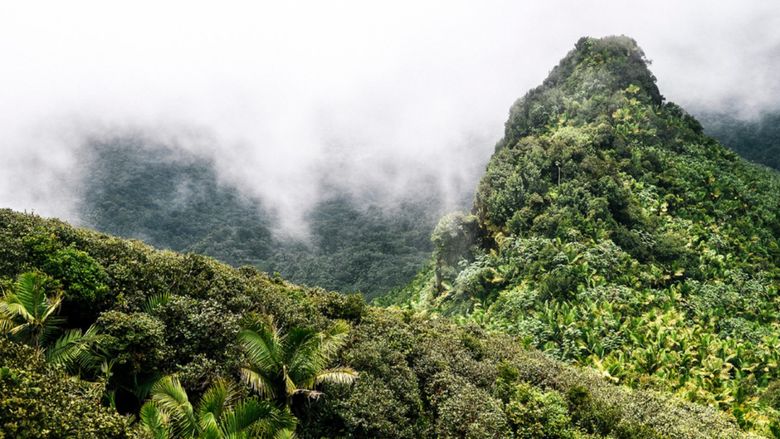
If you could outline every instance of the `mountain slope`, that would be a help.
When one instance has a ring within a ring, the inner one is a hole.
[[[746,159],[758,163],[780,170],[780,111],[767,111],[754,118],[743,120],[728,113],[708,112],[699,116],[706,133],[732,149]]]
[[[479,328],[458,326],[447,320],[395,310],[367,306],[359,295],[349,296],[296,286],[249,268],[237,270],[206,257],[155,250],[137,241],[128,241],[29,215],[0,210],[0,284],[5,292],[13,289],[12,282],[22,272],[45,273],[47,296],[62,290],[61,330],[90,327],[94,323],[99,335],[95,348],[110,361],[97,371],[80,362],[79,378],[65,378],[62,368],[41,363],[41,356],[11,334],[0,335],[0,388],[14,391],[0,394],[0,434],[12,437],[62,437],[78,433],[80,437],[146,437],[143,428],[97,402],[100,393],[123,414],[136,414],[152,383],[163,375],[176,374],[189,395],[198,395],[221,378],[242,387],[239,370],[247,359],[236,336],[252,312],[272,316],[284,334],[302,334],[303,328],[326,330],[341,320],[350,328],[346,343],[333,363],[360,371],[354,386],[325,385],[318,388],[325,394],[294,409],[299,437],[372,437],[383,438],[456,437],[484,438],[525,437],[578,438],[603,437],[681,438],[746,437],[728,417],[713,410],[650,391],[633,391],[610,383],[594,371],[567,366],[537,352],[524,350],[511,337],[489,334]],[[58,395],[69,388],[75,391],[68,404],[44,399],[47,394]],[[28,419],[27,414],[43,412],[47,415]],[[90,409],[100,417],[83,417]]]
[[[307,215],[311,236],[306,239],[275,235],[271,230],[278,226],[277,218],[261,203],[243,196],[237,189],[220,183],[213,163],[196,155],[134,137],[126,137],[91,143],[84,150],[84,179],[79,210],[85,225],[107,233],[143,240],[153,245],[178,251],[202,253],[236,266],[251,265],[268,272],[278,272],[292,281],[344,292],[361,291],[368,299],[410,281],[429,255],[431,247],[428,237],[443,209],[438,193],[416,194],[402,199],[394,209],[335,190],[328,191]]]
[[[432,237],[435,246],[433,267],[395,297],[398,304],[455,315],[489,329],[510,333],[560,359],[597,368],[610,379],[636,387],[660,389],[733,413],[743,427],[767,434],[779,433],[777,397],[780,338],[778,285],[780,271],[780,174],[746,162],[704,134],[700,124],[676,105],[663,100],[639,46],[627,37],[583,38],[538,87],[512,105],[503,140],[499,142],[479,186],[471,214],[452,214],[441,220]]]

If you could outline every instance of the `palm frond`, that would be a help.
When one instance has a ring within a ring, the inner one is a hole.
[[[285,338],[284,342],[285,348],[285,363],[288,368],[288,374],[297,382],[306,380],[315,375],[317,371],[326,366],[326,362],[320,353],[320,335],[313,330],[296,328],[290,331]]]
[[[315,384],[327,383],[340,384],[351,384],[358,378],[358,374],[354,369],[346,367],[341,367],[337,368],[332,368],[321,371],[315,378]]]
[[[198,405],[198,414],[201,420],[205,418],[207,414],[212,414],[215,419],[219,419],[222,415],[223,411],[230,407],[237,394],[231,383],[223,379],[219,379],[214,382],[206,391],[203,395]]]
[[[65,323],[66,319],[62,317],[54,315],[55,316],[50,316],[44,320],[37,322],[38,334],[38,344],[41,345],[53,343],[57,335],[61,333],[60,326]]]
[[[14,326],[14,321],[8,316],[2,313],[1,309],[0,311],[0,334],[7,334]]]
[[[141,407],[140,414],[140,422],[151,435],[155,439],[168,439],[170,435],[169,434],[167,425],[168,421],[164,415],[159,410],[155,404],[151,402],[147,402]]]
[[[33,272],[27,272],[19,275],[15,284],[14,293],[8,296],[9,303],[14,303],[20,305],[22,309],[14,310],[15,314],[28,321],[34,320],[43,314],[40,309],[45,301],[45,298],[42,292],[42,276]]]
[[[47,304],[45,296],[43,299],[46,304],[43,309],[43,315],[41,316],[41,320],[45,321],[55,312],[59,309],[60,306],[63,299],[62,294],[58,293],[54,298],[48,300]],[[41,295],[43,292],[41,289]]]
[[[262,401],[252,398],[241,402],[231,411],[226,413],[222,423],[223,431],[228,435],[234,435],[242,432],[251,426],[255,423],[268,417],[275,408],[268,401]]]
[[[62,300],[62,294],[58,293],[52,298],[47,298],[44,286],[47,276],[34,272],[27,272],[19,275],[14,285],[14,291],[5,293],[0,301],[0,329],[4,332],[23,339],[28,343],[38,346],[52,338],[57,332],[57,326],[65,320],[54,315],[60,307]]]
[[[76,329],[68,330],[49,347],[46,352],[46,361],[53,364],[61,364],[70,370],[79,369],[97,371],[101,369],[101,363],[105,363],[105,356],[99,352],[98,346],[102,336],[99,332],[99,328],[95,325],[92,325],[82,334],[81,330]]]
[[[349,323],[338,319],[329,330],[321,334],[321,351],[326,361],[331,360],[347,342],[350,328]]]
[[[199,420],[200,430],[199,439],[219,439],[223,437],[223,434],[217,421],[217,416],[216,418],[212,412],[206,412],[201,416]]]
[[[51,364],[59,364],[69,366],[78,365],[84,353],[89,351],[89,343],[84,340],[84,335],[80,329],[72,329],[66,331],[63,335],[54,342],[54,344],[47,349],[45,354],[47,362]]]
[[[5,307],[10,317],[15,320],[19,319],[27,323],[31,323],[36,321],[35,316],[27,309],[23,303],[19,302],[17,296],[13,295],[10,295],[5,297],[6,303]]]
[[[11,327],[8,331],[9,334],[16,336],[30,329],[31,325],[28,323],[22,323],[18,325]]]
[[[149,395],[151,393],[154,386],[161,378],[161,374],[154,372],[151,376],[141,377],[140,381],[138,375],[133,375],[133,384],[130,390],[139,400],[145,400]],[[107,365],[112,366],[112,363]]]
[[[245,329],[239,332],[239,340],[251,363],[262,369],[273,369],[278,367],[280,344],[269,328],[258,328],[257,330],[253,329]]]
[[[243,381],[262,396],[268,398],[272,399],[277,397],[272,380],[265,376],[261,371],[257,371],[247,368],[241,368],[240,374]]]
[[[294,382],[286,371],[285,370],[284,376],[284,380],[285,390],[287,395],[293,395],[298,389],[298,385]]]
[[[13,326],[14,316],[8,309],[9,304],[8,299],[8,292],[0,298],[0,330],[4,334]]]
[[[193,408],[184,389],[177,378],[169,376],[161,379],[152,387],[152,401],[156,404],[159,409],[171,418],[173,428],[174,432],[178,435],[188,436],[193,435],[196,430],[196,425]]]
[[[278,344],[281,338],[281,333],[275,322],[273,316],[266,314],[261,314],[251,313],[243,319],[242,326],[243,328],[252,330],[259,333],[268,333],[271,338]]]
[[[163,293],[155,294],[148,297],[146,302],[144,306],[144,312],[148,314],[152,314],[157,307],[167,304],[170,300],[171,296],[169,292],[165,292]]]
[[[304,395],[309,398],[317,398],[321,393],[314,388],[323,382],[352,384],[358,373],[348,367],[341,368],[325,369],[347,340],[350,327],[345,321],[338,321],[328,331],[320,332],[305,328],[294,328],[282,336],[269,317],[261,318],[256,316],[246,324],[239,334],[239,341],[247,355],[248,365],[241,370],[242,380],[263,396],[284,399],[288,405],[292,403],[291,395]]]
[[[296,439],[297,435],[295,434],[294,430],[288,429],[278,431],[274,436],[274,439]]]
[[[237,405],[233,411],[226,414],[223,424],[223,431],[227,437],[232,437],[237,436],[243,433],[249,433],[250,437],[267,437],[275,435],[278,431],[286,429],[294,429],[296,424],[295,418],[287,411],[282,411],[269,402],[252,398],[245,400]]]

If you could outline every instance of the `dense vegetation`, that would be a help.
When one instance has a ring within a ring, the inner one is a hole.
[[[780,111],[766,111],[753,118],[744,119],[736,117],[728,113],[708,112],[700,115],[699,119],[704,127],[706,133],[732,149],[746,159],[780,170]]]
[[[278,224],[274,214],[257,201],[245,197],[235,188],[219,183],[213,163],[194,154],[146,140],[142,137],[125,137],[90,143],[84,150],[84,184],[80,210],[84,225],[119,236],[139,239],[159,247],[205,254],[236,266],[251,265],[268,272],[278,272],[288,279],[301,283],[344,292],[360,291],[370,298],[407,283],[428,257],[432,248],[428,238],[444,208],[436,191],[410,194],[393,208],[330,188],[305,218],[310,228],[310,237],[306,239],[275,235],[272,231]]]
[[[700,123],[661,96],[641,50],[633,40],[623,37],[580,40],[543,83],[512,106],[504,137],[498,144],[479,187],[472,212],[444,216],[433,234],[434,262],[409,287],[382,301],[452,315],[487,329],[517,335],[527,347],[537,347],[555,358],[597,369],[607,379],[641,389],[657,389],[731,413],[744,429],[779,437],[780,295],[780,174],[745,161],[704,134]]]
[[[71,227],[58,221],[2,210],[0,214],[0,283],[4,292],[0,314],[4,335],[0,337],[0,437],[291,437],[293,428],[297,437],[458,437],[481,438],[526,437],[571,438],[597,437],[696,438],[743,437],[732,420],[714,410],[649,391],[633,391],[613,384],[593,371],[567,366],[537,352],[523,349],[516,339],[412,312],[367,306],[360,295],[345,295],[293,285],[249,267],[235,269],[204,256],[155,250],[143,244]],[[44,338],[12,327],[36,328],[52,317]],[[71,354],[46,355],[54,350]],[[16,303],[26,303],[23,313]]]
[[[588,438],[697,438],[780,437],[780,326],[778,322],[780,270],[780,175],[745,161],[704,135],[698,122],[660,95],[640,48],[629,38],[581,39],[544,82],[513,105],[505,132],[478,188],[472,212],[447,215],[436,226],[429,244],[423,244],[413,206],[395,218],[335,194],[312,213],[314,242],[277,246],[268,213],[218,183],[209,163],[156,147],[139,152],[113,143],[94,150],[95,181],[84,193],[89,222],[169,247],[209,252],[243,268],[235,268],[194,253],[182,254],[24,214],[0,209],[0,437],[169,437]],[[431,243],[433,258],[408,286],[376,300],[389,307],[368,306],[360,294],[345,295],[292,284],[256,269],[273,260],[307,282],[344,285],[378,281],[385,289],[413,271]]]

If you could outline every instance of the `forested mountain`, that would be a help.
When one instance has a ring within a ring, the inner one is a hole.
[[[0,212],[0,282],[3,292],[0,313],[0,427],[0,437],[99,437],[293,437],[365,437],[388,438],[450,437],[489,438],[524,437],[579,438],[602,437],[647,438],[746,437],[728,417],[712,409],[650,391],[633,391],[613,384],[595,371],[569,366],[522,346],[515,338],[408,311],[367,306],[360,295],[346,295],[296,286],[248,267],[238,270],[203,256],[155,250],[146,245],[72,227],[58,221],[4,210]]]
[[[79,210],[83,225],[118,236],[139,239],[159,247],[208,255],[235,266],[251,265],[268,272],[278,272],[285,278],[296,282],[344,292],[361,291],[369,300],[408,283],[433,251],[429,237],[438,219],[447,209],[435,184],[420,184],[425,190],[406,193],[391,209],[379,201],[354,196],[331,186],[304,219],[311,230],[307,239],[275,235],[272,231],[278,218],[259,201],[246,197],[236,188],[220,182],[213,163],[198,155],[149,140],[139,135],[90,142],[83,151],[84,180]],[[722,113],[705,113],[700,117],[706,132],[747,159],[778,169],[780,153],[780,120],[777,113],[764,113],[759,119],[744,121]],[[465,204],[472,196],[465,191],[461,196]]]
[[[747,162],[703,133],[702,126],[682,109],[662,98],[641,49],[628,37],[611,37],[602,39],[582,38],[543,83],[512,105],[503,140],[499,142],[480,183],[472,211],[443,217],[433,234],[434,262],[409,287],[381,301],[453,316],[489,330],[516,335],[528,348],[537,348],[562,361],[594,367],[607,379],[637,388],[660,390],[731,413],[743,428],[769,435],[780,435],[778,408],[780,335],[778,286],[780,275],[780,173]]]
[[[704,128],[706,133],[732,149],[746,159],[758,163],[780,170],[780,111],[765,111],[753,118],[743,119],[724,112],[706,112],[698,116]]]
[[[132,136],[89,143],[83,152],[84,180],[79,209],[84,225],[123,237],[140,239],[155,246],[208,255],[235,266],[251,265],[268,272],[277,272],[296,282],[344,292],[360,291],[370,298],[407,283],[420,268],[432,249],[429,236],[445,207],[435,184],[422,185],[426,190],[403,196],[391,208],[376,200],[369,200],[332,188],[326,191],[306,217],[310,237],[303,238],[279,236],[271,232],[279,220],[262,203],[244,196],[235,188],[219,182],[213,163],[195,154]]]
[[[409,285],[367,304],[360,294],[347,295],[291,283],[250,266],[236,268],[195,253],[183,254],[33,216],[0,209],[0,437],[171,437],[582,438],[711,438],[780,437],[780,295],[780,173],[749,163],[704,134],[700,123],[660,94],[642,51],[630,37],[582,38],[543,83],[513,104],[504,133],[477,188],[472,211],[442,216],[431,237],[433,256]],[[312,248],[281,242],[271,233],[274,216],[218,181],[210,162],[156,145],[137,145],[133,139],[118,139],[91,150],[94,181],[85,187],[83,210],[89,223],[168,247],[208,252],[235,264],[276,264],[310,283],[399,282],[398,273],[413,269],[427,245],[414,218],[438,210],[418,198],[397,217],[335,192],[311,213]]]

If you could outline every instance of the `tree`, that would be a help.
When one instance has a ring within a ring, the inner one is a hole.
[[[181,438],[206,438],[210,439],[227,438],[236,439],[261,437],[290,438],[295,425],[295,420],[289,412],[280,410],[269,402],[251,398],[241,400],[234,386],[226,380],[216,380],[206,391],[195,408],[190,402],[187,393],[175,376],[165,376],[152,387],[152,399],[143,405],[140,412],[141,425],[156,439]]]
[[[45,291],[46,275],[34,272],[26,272],[18,276],[13,292],[6,292],[0,302],[0,329],[5,333],[12,336],[38,349],[58,331],[58,326],[65,320],[55,314],[62,303],[62,295],[59,291],[54,297],[47,297]]]
[[[254,316],[249,319],[249,323],[239,334],[239,341],[248,358],[248,365],[240,370],[242,379],[258,393],[288,407],[292,406],[294,396],[301,395],[309,399],[318,398],[322,393],[315,388],[323,383],[351,384],[357,376],[357,372],[348,367],[326,368],[334,356],[345,343],[349,328],[348,324],[339,320],[327,331],[319,332],[309,329],[295,328],[283,335],[270,316]]]
[[[12,292],[6,292],[0,302],[0,331],[34,348],[40,353],[44,353],[47,363],[64,365],[70,369],[94,369],[105,359],[95,353],[94,348],[100,338],[100,334],[94,325],[83,332],[79,329],[70,329],[52,343],[50,341],[54,335],[60,331],[60,326],[66,320],[56,314],[62,302],[62,295],[59,291],[52,297],[46,296],[45,287],[49,278],[44,274],[33,272],[27,272],[19,275]]]

